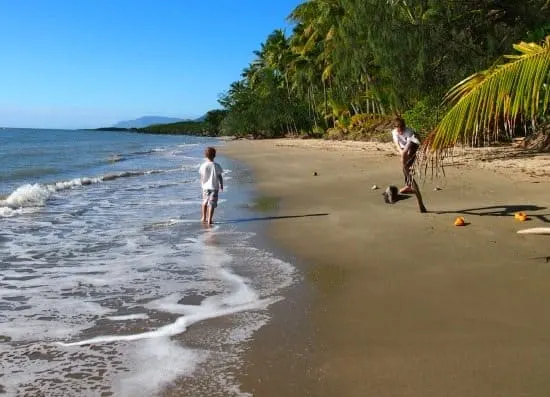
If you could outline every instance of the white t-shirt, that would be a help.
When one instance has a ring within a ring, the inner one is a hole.
[[[222,177],[222,167],[217,163],[206,159],[200,167],[199,169],[201,184],[203,190],[219,190],[220,186],[220,180]]]
[[[401,149],[404,149],[407,144],[407,143],[412,142],[416,144],[420,144],[420,141],[415,137],[414,132],[413,130],[407,127],[405,127],[404,131],[400,135],[397,129],[392,130],[392,135],[394,143],[398,144]]]

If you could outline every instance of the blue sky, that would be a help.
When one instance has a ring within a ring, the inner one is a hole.
[[[290,33],[286,17],[303,0],[40,0],[0,0],[0,127],[62,128],[91,128],[110,125],[122,120],[148,115],[179,117],[197,117],[218,106],[217,97],[234,81],[239,79],[241,71],[253,59],[253,53],[274,29],[283,28]]]

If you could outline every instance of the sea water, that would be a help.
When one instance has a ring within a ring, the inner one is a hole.
[[[220,146],[222,142],[211,138],[153,135],[122,132],[4,129],[0,131],[0,350],[0,391],[8,396],[31,395],[60,396],[151,396],[159,393],[194,396],[209,395],[242,395],[237,379],[241,363],[242,347],[269,318],[269,306],[282,298],[282,291],[296,280],[295,268],[269,252],[254,246],[254,232],[245,226],[246,215],[238,210],[248,198],[239,191],[239,181],[246,172],[235,163],[219,155],[227,188],[221,196],[213,227],[205,227],[199,222],[201,197],[197,172],[206,146]]]

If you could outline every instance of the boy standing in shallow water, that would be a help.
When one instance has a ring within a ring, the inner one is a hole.
[[[222,167],[214,161],[216,154],[216,149],[212,147],[208,147],[205,151],[205,160],[199,169],[202,192],[201,222],[209,224],[212,224],[213,215],[218,201],[218,194],[220,190],[223,191],[223,186]]]

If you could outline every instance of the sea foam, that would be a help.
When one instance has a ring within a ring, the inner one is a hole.
[[[282,291],[296,280],[295,267],[252,245],[254,234],[237,229],[240,225],[229,223],[205,229],[198,220],[201,196],[197,170],[204,144],[190,147],[155,143],[162,151],[151,150],[149,144],[133,147],[133,140],[142,138],[149,142],[154,138],[131,134],[127,146],[117,147],[125,161],[112,163],[104,162],[110,152],[102,150],[101,164],[82,171],[98,177],[59,178],[59,182],[20,186],[0,202],[0,216],[6,217],[0,236],[0,258],[3,266],[0,276],[0,354],[2,366],[0,385],[7,397],[25,395],[95,396],[105,394],[138,397],[156,395],[166,388],[183,388],[188,395],[212,395],[245,396],[239,389],[238,374],[245,342],[270,319],[269,306],[281,299]],[[224,193],[216,214],[217,220],[222,221],[233,204]],[[154,137],[160,141],[188,138]],[[232,172],[228,169],[224,176],[228,179]]]
[[[240,344],[268,321],[266,309],[281,298],[275,294],[294,280],[294,268],[264,251],[251,247],[247,242],[254,234],[234,231],[225,231],[218,226],[177,242],[169,249],[162,244],[150,245],[144,235],[126,239],[122,245],[105,252],[100,251],[87,259],[84,268],[71,260],[72,253],[86,249],[75,240],[73,249],[67,249],[67,259],[58,258],[55,268],[45,264],[33,270],[32,279],[26,279],[17,271],[6,272],[3,276],[2,298],[25,296],[23,301],[12,301],[14,311],[7,311],[6,327],[0,327],[0,334],[8,336],[19,346],[5,353],[4,365],[10,380],[4,384],[10,397],[23,382],[46,391],[58,388],[68,395],[77,391],[82,396],[94,395],[91,386],[98,384],[121,396],[148,396],[179,378],[189,376],[201,368],[198,373],[213,377],[231,396],[238,387],[233,375],[227,372],[228,361],[237,360]],[[228,330],[214,329],[200,335],[204,349],[189,348],[177,341],[189,328],[210,320],[232,315],[232,325]],[[30,352],[38,349],[43,357],[56,357],[56,365],[43,365],[28,359]],[[64,368],[70,365],[82,378],[81,382],[64,378]],[[194,304],[185,303],[189,295],[200,295],[202,299]],[[229,350],[220,355],[216,346],[225,345]],[[123,254],[128,249],[137,254],[129,258]],[[93,375],[92,367],[102,372],[101,378]],[[182,223],[174,226],[187,228],[193,225]],[[112,329],[112,333],[100,333],[102,328]],[[51,244],[43,250],[56,249]],[[148,329],[137,333],[131,329]],[[18,372],[23,367],[25,375]],[[91,355],[90,345],[95,346]],[[154,257],[156,264],[151,266]]]

